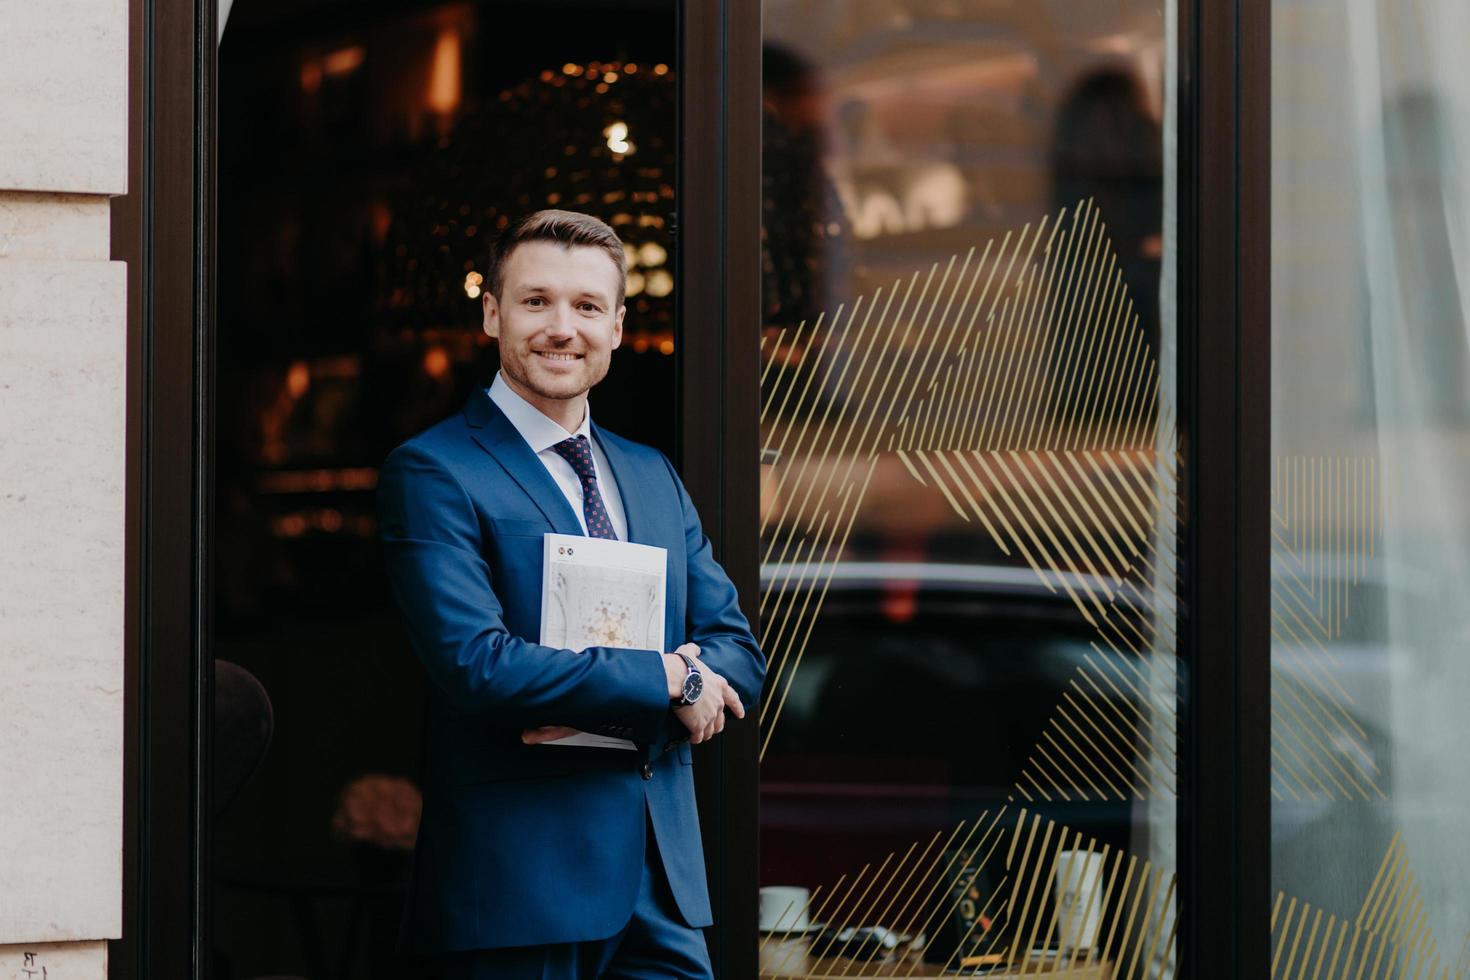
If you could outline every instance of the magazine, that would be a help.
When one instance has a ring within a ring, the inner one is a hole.
[[[540,643],[579,651],[596,646],[662,651],[664,638],[667,553],[665,548],[601,538],[548,533],[543,538],[543,571]],[[587,732],[545,743],[549,745],[569,745],[635,749],[632,741]]]

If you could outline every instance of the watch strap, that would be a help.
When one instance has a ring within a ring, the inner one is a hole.
[[[687,655],[681,653],[677,653],[685,663],[687,668],[686,681],[690,675],[701,674],[694,660]],[[694,702],[685,700],[682,689],[681,694],[679,698],[674,700],[674,704],[678,706],[685,706]]]

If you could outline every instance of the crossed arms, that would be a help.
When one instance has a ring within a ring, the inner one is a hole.
[[[471,499],[454,475],[425,450],[409,444],[394,450],[380,470],[378,494],[379,525],[390,582],[416,652],[437,688],[450,703],[463,710],[494,712],[505,726],[530,730],[556,725],[592,732],[619,730],[638,743],[661,749],[683,736],[702,741],[722,728],[725,705],[742,718],[744,704],[756,704],[766,665],[738,604],[735,589],[714,558],[690,499],[666,458],[659,456],[678,492],[685,534],[687,575],[686,642],[695,646],[707,689],[699,704],[674,711],[670,705],[674,677],[683,678],[684,662],[670,652],[595,647],[579,652],[532,643],[508,632],[489,564],[484,560],[481,526]]]

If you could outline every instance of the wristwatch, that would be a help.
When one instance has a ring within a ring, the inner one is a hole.
[[[679,707],[691,705],[698,701],[703,691],[703,678],[693,659],[683,654],[678,654],[685,662],[688,668],[683,684],[682,697],[674,700],[674,704]]]

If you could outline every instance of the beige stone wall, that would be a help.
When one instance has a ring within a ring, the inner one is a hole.
[[[106,940],[121,934],[126,269],[109,258],[109,197],[126,191],[128,0],[0,0],[0,429],[0,979],[37,977],[102,979],[106,975]]]

